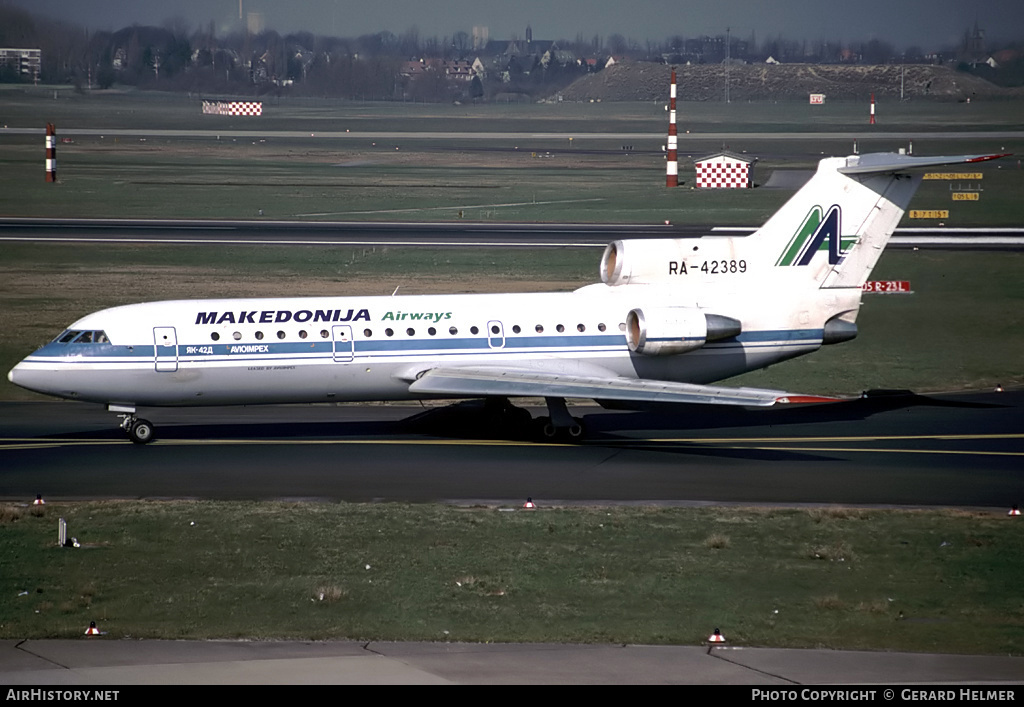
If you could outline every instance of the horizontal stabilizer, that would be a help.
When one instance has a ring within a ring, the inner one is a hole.
[[[941,156],[915,156],[892,153],[873,153],[860,156],[847,157],[847,166],[838,167],[837,171],[842,174],[851,175],[882,174],[890,173],[908,169],[933,167],[952,164],[978,163],[1008,156],[1010,153],[981,155]]]
[[[533,370],[480,367],[431,368],[410,385],[411,393],[463,397],[499,396],[508,397],[553,397],[646,402],[756,406],[770,406],[776,403],[797,402],[823,402],[831,399],[755,388],[732,388],[654,380],[631,379],[610,374],[607,378],[594,376],[566,375]]]

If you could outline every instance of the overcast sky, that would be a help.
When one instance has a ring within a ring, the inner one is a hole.
[[[886,40],[901,48],[916,45],[928,50],[959,43],[965,30],[977,22],[990,38],[1024,40],[1024,0],[760,0],[506,0],[243,0],[245,12],[261,12],[267,27],[283,34],[303,30],[316,34],[352,37],[386,30],[398,34],[416,27],[421,38],[450,36],[457,31],[470,32],[474,26],[487,26],[491,39],[523,38],[527,24],[532,26],[534,39],[606,38],[615,32],[643,44],[647,40],[661,41],[672,35],[694,36],[723,34],[728,26],[736,37],[749,38],[754,31],[758,42],[780,36],[793,39]],[[221,30],[230,29],[239,16],[239,0],[0,0],[42,14],[61,18],[99,30],[114,30],[134,24],[162,26],[168,18],[183,18],[192,30],[213,22]]]

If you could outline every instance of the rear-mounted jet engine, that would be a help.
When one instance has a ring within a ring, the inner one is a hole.
[[[655,356],[679,354],[700,348],[707,342],[735,337],[741,333],[741,324],[738,320],[725,316],[705,313],[697,309],[681,307],[634,309],[629,312],[626,319],[626,338],[630,350],[636,353]]]

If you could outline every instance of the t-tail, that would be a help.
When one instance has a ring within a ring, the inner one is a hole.
[[[922,178],[919,168],[988,161],[1005,155],[922,157],[885,153],[863,155],[822,159],[814,176],[761,227],[749,236],[707,236],[700,238],[616,241],[606,248],[601,267],[602,281],[613,288],[632,285],[654,286],[670,307],[697,309],[720,320],[740,323],[740,331],[792,330],[826,345],[849,340],[857,335],[856,321],[863,287],[908,206]],[[724,330],[723,336],[734,336],[735,326]]]
[[[950,164],[979,162],[997,158],[1003,155],[920,157],[888,153],[822,159],[813,178],[757,231],[750,237],[772,261],[775,275],[786,273],[823,289],[862,288],[906,210],[922,179],[922,173],[907,174],[910,169]]]
[[[614,286],[634,284],[672,284],[684,300],[689,290],[699,302],[711,290],[734,287],[727,275],[744,274],[747,283],[757,279],[785,289],[858,289],[863,286],[907,208],[923,176],[911,170],[950,164],[975,163],[998,158],[1005,155],[978,155],[923,157],[886,153],[822,159],[814,176],[761,227],[749,236],[617,241],[609,245],[601,262],[602,282]]]

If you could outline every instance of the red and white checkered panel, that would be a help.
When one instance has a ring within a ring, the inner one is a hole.
[[[229,110],[229,115],[250,116],[260,116],[262,113],[262,102],[231,102]]]
[[[747,188],[749,184],[749,164],[724,160],[716,160],[716,161],[696,163],[696,187],[701,188]]]
[[[203,113],[217,115],[258,116],[262,115],[262,102],[225,102],[203,101]]]

